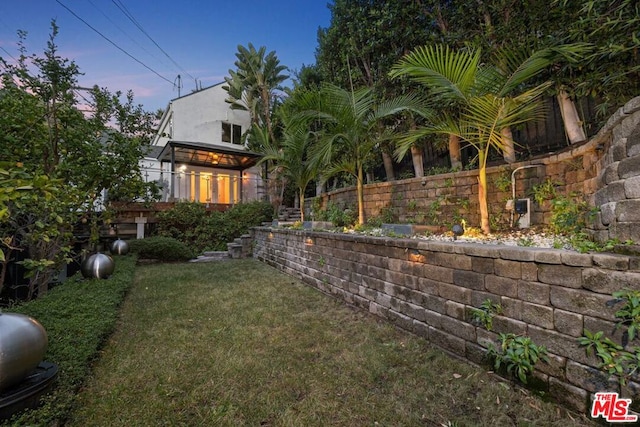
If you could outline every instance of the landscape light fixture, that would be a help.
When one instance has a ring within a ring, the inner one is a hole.
[[[453,238],[454,242],[456,240],[458,236],[460,236],[464,234],[464,229],[461,225],[457,224],[454,224],[452,228]]]

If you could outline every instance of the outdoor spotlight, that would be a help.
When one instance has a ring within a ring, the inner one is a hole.
[[[464,233],[464,229],[461,225],[457,224],[456,224],[452,226],[452,231],[454,235],[453,239],[456,240],[458,236],[460,236]]]
[[[424,186],[426,185],[426,178],[423,178],[421,181],[421,185]]]

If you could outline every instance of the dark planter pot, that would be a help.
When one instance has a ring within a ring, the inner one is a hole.
[[[81,272],[84,278],[91,278],[106,279],[113,274],[115,267],[114,261],[110,256],[100,253],[96,253],[84,259],[81,264]]]
[[[46,332],[42,325],[32,318],[21,314],[11,313],[0,313],[0,391],[18,383],[36,368],[43,358],[45,353],[48,341]]]

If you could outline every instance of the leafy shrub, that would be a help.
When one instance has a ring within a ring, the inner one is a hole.
[[[577,201],[569,197],[559,196],[552,200],[552,215],[550,221],[550,225],[554,233],[569,235],[580,231],[585,228],[587,216],[591,213],[586,202],[582,200]]]
[[[201,225],[207,215],[206,207],[203,204],[195,202],[179,202],[171,209],[158,213],[157,217],[158,221],[158,235],[174,238],[183,242],[188,242],[192,241],[197,237],[196,228]]]
[[[205,250],[226,250],[226,244],[246,233],[251,227],[259,225],[263,222],[270,222],[273,217],[273,208],[269,203],[257,201],[238,204],[223,212],[207,212],[204,206],[199,203],[185,202],[177,203],[175,207],[158,215],[158,235],[177,239],[197,252]]]
[[[345,226],[349,226],[355,224],[357,217],[357,213],[353,209],[347,208],[342,208],[336,204],[330,202],[327,206],[327,208],[323,216],[323,220],[332,222],[333,225],[339,227]]]
[[[496,370],[505,369],[507,373],[519,379],[522,383],[527,384],[527,379],[533,374],[535,365],[540,359],[548,363],[547,349],[543,346],[537,345],[532,341],[530,337],[518,335],[511,333],[499,333],[500,348],[496,349],[492,344],[489,348],[488,355],[494,359],[494,367]]]
[[[101,346],[114,329],[118,315],[120,305],[133,281],[135,266],[135,257],[127,256],[115,256],[116,268],[114,274],[107,280],[96,279],[86,280],[69,279],[64,283],[52,289],[44,296],[36,300],[13,307],[9,311],[29,315],[40,322],[48,333],[48,346],[44,360],[57,364],[59,369],[55,389],[42,399],[42,407],[17,414],[0,425],[63,425],[73,409],[76,394],[85,381]]]
[[[154,259],[164,261],[185,261],[194,257],[194,253],[190,248],[180,241],[171,237],[157,236],[148,238],[135,240],[129,242],[131,252],[136,253],[139,258],[148,259]]]
[[[618,344],[609,338],[604,336],[604,331],[592,333],[586,328],[582,337],[578,339],[579,344],[585,348],[587,356],[593,353],[600,361],[599,369],[611,376],[616,376],[621,385],[625,385],[627,381],[640,371],[640,346],[631,346],[630,342],[637,341],[640,330],[640,291],[627,289],[612,293],[614,300],[610,303],[615,304],[623,303],[621,307],[616,311],[615,316],[618,320],[616,324],[616,329],[625,328],[622,338],[622,345]]]

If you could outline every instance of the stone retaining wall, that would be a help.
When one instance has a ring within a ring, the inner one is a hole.
[[[505,208],[507,200],[512,198],[510,180],[511,172],[521,167],[528,167],[515,172],[516,198],[532,198],[534,186],[549,180],[555,184],[559,194],[567,195],[576,194],[600,212],[590,226],[595,237],[601,241],[617,238],[622,241],[632,240],[640,244],[640,97],[636,97],[618,110],[608,121],[598,134],[587,142],[547,156],[540,156],[529,161],[487,168],[489,210],[495,226],[510,224],[510,214]],[[463,218],[471,225],[479,226],[477,170],[473,170],[388,182],[369,184],[364,186],[365,212],[367,218],[392,214],[401,222],[435,225],[449,225]],[[318,197],[320,207],[326,207],[329,203],[352,208],[356,207],[355,189],[351,187],[330,192]],[[532,200],[531,224],[550,224],[552,205],[548,202],[539,205]],[[315,200],[307,199],[306,214],[308,219]]]
[[[298,278],[322,291],[368,311],[424,338],[459,356],[481,364],[488,344],[496,341],[498,333],[527,334],[536,344],[546,346],[550,354],[550,364],[541,363],[536,366],[536,378],[556,401],[582,412],[590,407],[591,394],[597,391],[617,391],[640,403],[640,382],[631,382],[622,389],[597,369],[598,359],[588,357],[577,341],[583,330],[613,332],[616,308],[607,305],[613,291],[623,288],[640,289],[640,258],[613,254],[582,254],[560,250],[351,235],[261,227],[254,229],[254,257]],[[505,312],[494,318],[492,332],[471,323],[470,311],[488,298],[500,304]],[[616,341],[621,337],[619,330],[614,336]]]

